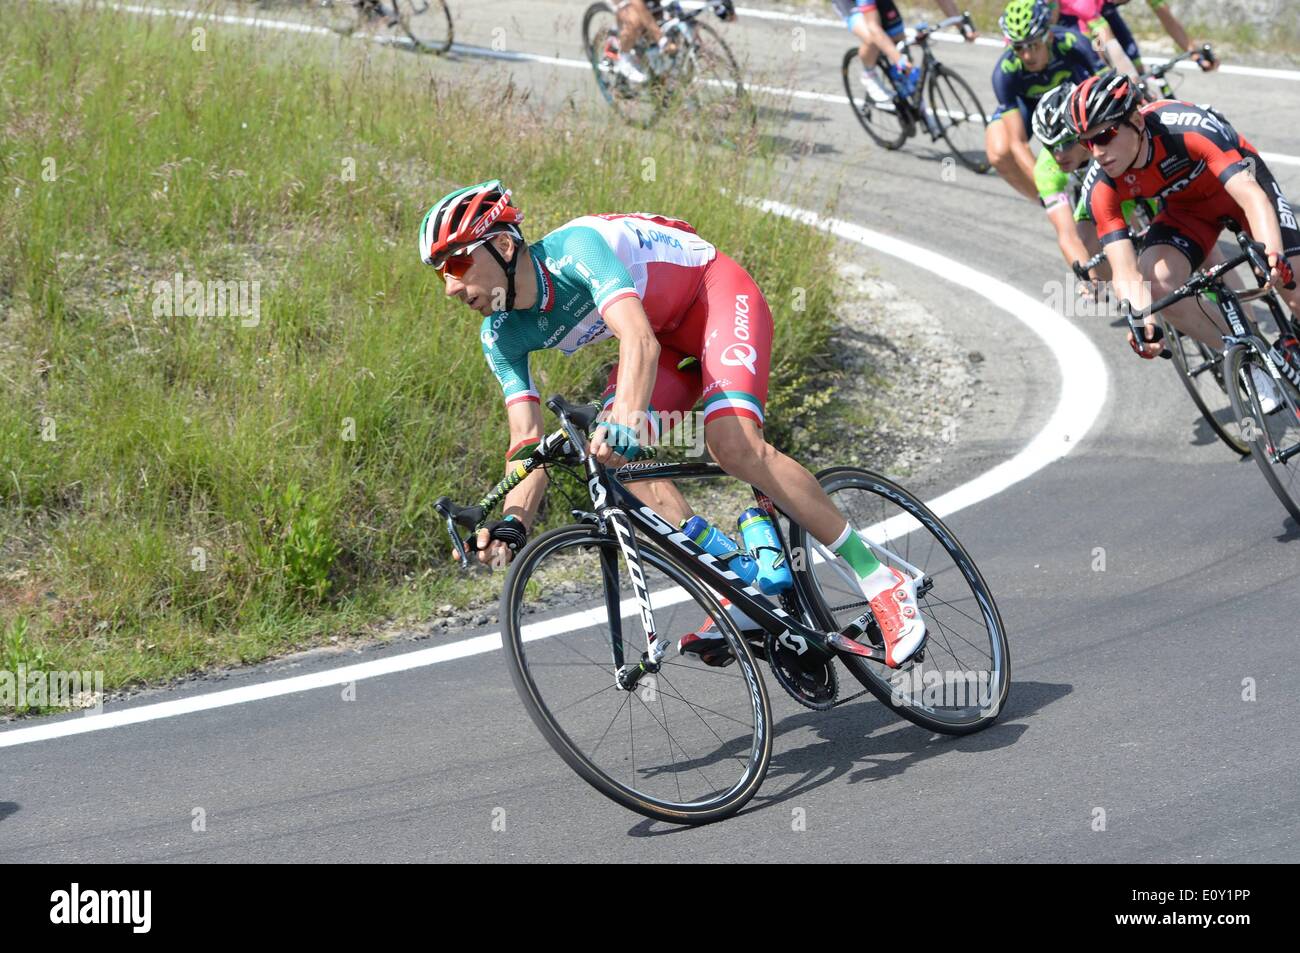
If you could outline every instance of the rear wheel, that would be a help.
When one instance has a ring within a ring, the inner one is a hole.
[[[960,76],[939,64],[935,64],[928,87],[929,104],[942,137],[952,150],[955,158],[972,171],[982,174],[989,171],[985,140],[988,119],[971,88]]]
[[[899,99],[896,95],[890,103],[877,103],[861,81],[862,70],[857,48],[851,48],[845,53],[842,63],[842,78],[846,94],[854,114],[868,135],[882,148],[893,150],[899,149],[911,132],[911,126],[899,109]],[[894,94],[893,85],[885,85],[884,90]],[[884,75],[885,83],[890,82],[888,77]]]
[[[673,640],[701,629],[710,617],[723,635],[735,661],[718,668],[670,647],[659,668],[628,690],[615,683],[618,669],[644,661],[645,639],[637,600],[617,541],[591,525],[563,526],[538,537],[517,556],[507,577],[501,601],[502,642],[514,682],[527,711],[550,745],[578,775],[607,797],[643,815],[673,823],[695,824],[718,820],[736,812],[756,793],[767,771],[772,749],[769,701],[750,647],[710,589],[679,567],[653,543],[639,539],[644,579],[660,637]]]
[[[1228,349],[1224,359],[1224,372],[1233,409],[1240,427],[1241,436],[1249,443],[1251,453],[1272,490],[1291,516],[1300,523],[1300,456],[1281,461],[1278,456],[1300,444],[1300,407],[1297,402],[1297,394],[1289,384],[1275,385],[1280,406],[1270,414],[1264,414],[1253,368],[1272,379],[1266,364],[1268,358],[1253,347],[1239,343]]]
[[[838,509],[869,542],[880,560],[907,575],[925,574],[918,592],[918,605],[929,629],[923,657],[896,669],[854,655],[839,658],[871,693],[910,721],[935,732],[958,735],[977,731],[992,724],[1005,704],[1010,688],[1009,651],[1004,627],[991,592],[975,564],[949,529],[918,499],[888,479],[858,468],[842,467],[822,471],[817,478]],[[804,570],[823,628],[838,630],[867,610],[867,603],[851,570],[796,525],[791,527],[792,551],[808,553]],[[873,622],[861,638],[880,646],[883,642]]]

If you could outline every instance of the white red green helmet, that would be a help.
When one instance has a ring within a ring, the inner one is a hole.
[[[421,222],[419,236],[419,251],[422,262],[431,265],[454,250],[503,231],[522,243],[522,235],[516,224],[523,220],[523,213],[511,204],[511,192],[503,187],[500,180],[494,179],[449,193],[432,206]]]

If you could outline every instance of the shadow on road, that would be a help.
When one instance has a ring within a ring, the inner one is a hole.
[[[1040,682],[1015,683],[1001,720],[986,730],[963,737],[942,736],[903,722],[885,706],[871,699],[825,712],[804,711],[781,720],[776,724],[776,748],[764,786],[741,814],[764,810],[808,794],[822,786],[844,779],[851,783],[876,781],[899,775],[918,763],[953,752],[976,753],[1008,747],[1016,742],[1030,726],[1010,720],[1023,720],[1071,693],[1072,685]],[[646,818],[629,829],[630,837],[650,837],[687,831],[690,827],[670,826]],[[781,750],[781,738],[810,727],[821,739],[794,749]],[[902,728],[876,735],[877,731],[901,724]]]

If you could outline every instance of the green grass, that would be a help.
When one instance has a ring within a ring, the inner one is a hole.
[[[545,111],[509,85],[457,88],[454,65],[344,45],[209,25],[204,50],[194,50],[190,23],[9,2],[0,36],[0,578],[0,624],[10,656],[40,657],[48,668],[103,670],[107,687],[158,681],[206,666],[251,660],[352,633],[384,619],[420,617],[434,604],[482,598],[500,581],[466,580],[451,571],[433,501],[442,494],[469,500],[499,478],[507,432],[498,388],[482,362],[475,315],[444,300],[436,275],[416,260],[415,231],[426,206],[454,186],[498,175],[514,189],[532,239],[584,211],[650,209],[680,215],[751,270],[771,300],[778,325],[769,434],[795,452],[794,433],[811,442],[837,419],[820,405],[834,381],[825,375],[833,317],[831,243],[818,232],[740,208],[718,191],[762,192],[770,167],[713,150],[691,129],[648,135],[618,127],[602,109]],[[188,279],[260,283],[259,321],[167,314],[154,287],[179,273]],[[535,362],[542,392],[594,397],[616,352],[611,342],[569,359],[546,353]]]

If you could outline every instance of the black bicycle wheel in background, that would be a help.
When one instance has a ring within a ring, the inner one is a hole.
[[[972,89],[959,75],[936,62],[930,74],[927,92],[930,106],[943,138],[953,152],[954,157],[972,171],[982,174],[989,172],[985,140],[988,119]]]
[[[992,595],[978,568],[950,530],[918,499],[888,479],[860,468],[838,467],[823,471],[816,477],[839,510],[870,540],[879,558],[907,575],[920,568],[927,580],[918,593],[918,606],[929,628],[924,657],[896,670],[860,657],[840,657],[848,669],[873,695],[909,720],[932,731],[957,735],[970,733],[990,726],[1004,707],[1010,687],[1010,659],[1005,630]],[[839,629],[868,609],[854,574],[796,525],[791,527],[792,551],[807,554],[801,565],[825,629]],[[860,639],[880,646],[883,640],[873,624]]]
[[[1168,346],[1180,379],[1204,420],[1214,435],[1234,452],[1242,456],[1251,454],[1249,443],[1241,438],[1239,424],[1223,380],[1223,354],[1188,336],[1182,334],[1166,322],[1162,322]]]
[[[417,49],[425,52],[444,53],[450,50],[453,40],[453,27],[450,12],[443,0],[391,0],[395,5],[401,25]]]
[[[857,48],[851,48],[845,53],[842,63],[842,77],[845,91],[855,116],[873,141],[883,148],[893,150],[900,148],[910,133],[910,125],[899,113],[895,101],[887,104],[876,103],[860,80],[862,70]],[[893,91],[893,86],[886,86],[887,90]],[[888,77],[884,76],[885,82],[890,82]]]
[[[1267,376],[1267,357],[1251,346],[1239,344],[1229,348],[1224,358],[1224,373],[1233,410],[1239,423],[1241,436],[1249,442],[1251,453],[1276,496],[1293,518],[1300,523],[1300,456],[1281,463],[1275,459],[1275,452],[1300,444],[1300,407],[1296,393],[1288,383],[1278,390],[1282,405],[1270,414],[1263,414],[1251,369],[1255,367]]]
[[[517,689],[531,717],[550,745],[582,778],[607,797],[643,815],[673,823],[697,824],[721,819],[738,811],[757,791],[768,769],[772,745],[769,701],[752,652],[710,590],[674,564],[652,543],[641,541],[643,570],[660,636],[673,641],[700,628],[708,617],[717,620],[736,660],[725,667],[712,667],[671,647],[656,674],[646,676],[631,693],[615,685],[614,645],[626,664],[640,661],[646,643],[637,604],[616,540],[590,525],[568,525],[538,536],[515,559],[505,581],[500,610],[504,651]],[[616,605],[616,623],[611,623],[608,604]]]
[[[647,128],[653,124],[659,113],[658,97],[645,87],[650,84],[634,85],[614,71],[614,65],[620,52],[618,39],[619,27],[616,13],[611,3],[602,1],[590,4],[584,14],[582,28],[584,52],[592,66],[595,80],[603,97],[625,122],[640,128]]]
[[[679,54],[679,68],[666,76],[666,80],[675,87],[669,91],[669,96],[680,96],[688,106],[692,118],[702,129],[723,130],[733,124],[749,125],[756,118],[745,88],[740,68],[732,52],[720,34],[710,25],[697,19],[691,25],[694,41]]]

